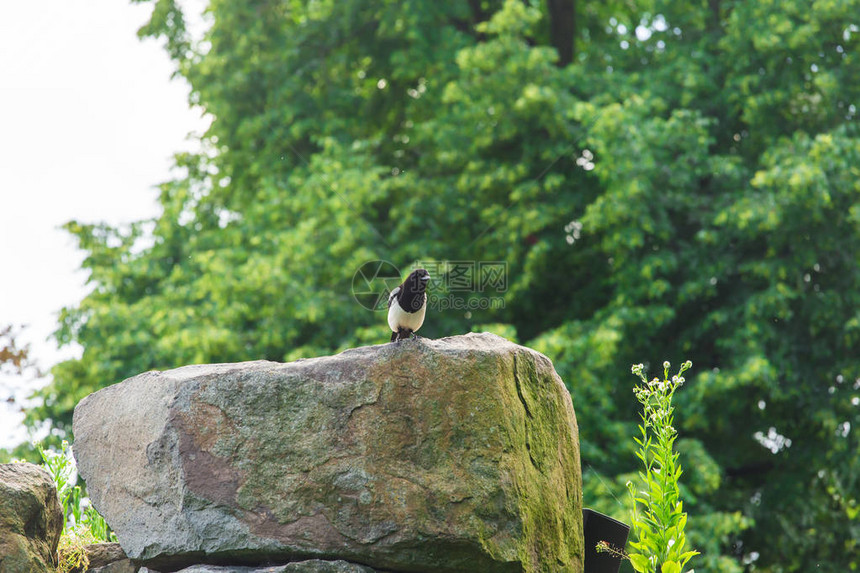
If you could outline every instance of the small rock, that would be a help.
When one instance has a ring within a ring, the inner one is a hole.
[[[26,573],[48,571],[52,569],[55,562],[56,552],[63,525],[62,511],[58,499],[55,485],[50,475],[40,467],[29,463],[0,464],[0,573]]]
[[[99,567],[87,569],[87,573],[138,573],[138,566],[134,565],[132,561],[128,559],[122,559]]]
[[[85,550],[89,563],[89,570],[103,567],[111,563],[127,559],[126,555],[119,543],[111,542],[98,543],[85,546]]]

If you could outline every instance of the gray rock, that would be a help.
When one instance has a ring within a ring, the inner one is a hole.
[[[114,542],[101,542],[82,546],[86,556],[87,565],[85,569],[86,573],[136,573],[139,567],[133,564],[127,557],[119,544]],[[82,573],[83,568],[79,567],[71,569],[70,573]]]
[[[74,419],[75,449],[80,474],[87,480],[89,496],[115,532],[129,558],[153,568],[175,569],[200,562],[279,563],[315,558],[342,559],[381,569],[414,572],[537,572],[582,573],[581,481],[577,429],[570,397],[546,356],[486,333],[434,340],[420,339],[350,350],[337,355],[284,364],[265,362],[195,366],[143,374],[90,395],[77,406]]]
[[[127,557],[119,544],[112,542],[105,542],[86,545],[84,548],[89,564],[89,570],[98,569],[118,561],[127,560]]]
[[[0,573],[28,573],[36,571],[49,571],[56,561],[56,551],[63,525],[62,511],[58,499],[55,485],[50,475],[40,467],[29,463],[0,464]]]
[[[138,573],[139,568],[129,559],[123,559],[111,562],[105,565],[87,569],[87,573]]]
[[[207,565],[196,565],[183,569],[176,573],[378,573],[373,569],[365,566],[347,562],[342,560],[330,561],[314,559],[274,566],[258,567],[225,566]]]

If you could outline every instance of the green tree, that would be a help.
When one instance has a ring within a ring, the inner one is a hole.
[[[642,355],[694,361],[698,372],[678,398],[677,447],[685,457],[689,540],[698,550],[697,571],[844,571],[858,567],[858,437],[860,422],[860,135],[855,125],[860,86],[858,1],[722,0],[694,3],[635,0],[627,2],[378,0],[368,1],[210,0],[205,38],[189,38],[181,9],[173,0],[151,0],[154,15],[141,34],[160,37],[192,89],[191,100],[213,116],[200,153],[176,156],[183,175],[160,186],[161,217],[120,229],[74,221],[66,227],[79,241],[94,290],[78,305],[63,311],[57,338],[83,345],[83,357],[57,365],[28,421],[50,420],[57,429],[69,431],[73,406],[89,392],[145,370],[192,363],[259,359],[286,360],[388,339],[384,317],[356,305],[349,292],[353,273],[366,260],[384,259],[405,268],[413,261],[505,261],[509,267],[504,309],[432,312],[421,333],[431,337],[462,333],[490,322],[550,356],[571,390],[580,423],[586,504],[628,520],[623,487],[634,471],[635,400],[625,373]]]

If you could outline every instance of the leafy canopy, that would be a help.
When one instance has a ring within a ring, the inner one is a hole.
[[[353,274],[366,260],[390,260],[405,271],[412,261],[502,261],[508,264],[504,308],[431,312],[421,334],[432,337],[462,333],[488,324],[549,355],[572,392],[581,430],[586,504],[625,520],[624,485],[634,472],[635,399],[625,372],[641,356],[691,359],[699,368],[676,401],[677,448],[684,457],[688,540],[703,553],[695,568],[705,571],[845,571],[858,567],[860,464],[857,429],[860,425],[860,159],[857,0],[718,0],[694,3],[636,0],[626,2],[361,0],[210,0],[205,38],[189,38],[181,9],[174,0],[150,0],[154,15],[141,34],[160,37],[192,89],[191,100],[214,118],[198,153],[176,156],[178,176],[160,186],[161,217],[122,229],[75,221],[66,226],[83,248],[93,290],[80,304],[63,311],[57,338],[84,346],[82,358],[58,364],[29,423],[45,420],[68,432],[74,405],[88,393],[148,369],[251,359],[289,360],[388,339],[384,317],[357,305],[349,292]]]

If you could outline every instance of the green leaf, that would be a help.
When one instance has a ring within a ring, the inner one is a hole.
[[[641,554],[630,554],[629,557],[631,564],[635,570],[639,573],[649,573],[650,569],[650,565],[649,561],[647,557]]]
[[[693,557],[701,554],[697,551],[692,550],[686,552],[682,554],[678,557],[678,561],[682,567],[686,565],[689,560]]]

